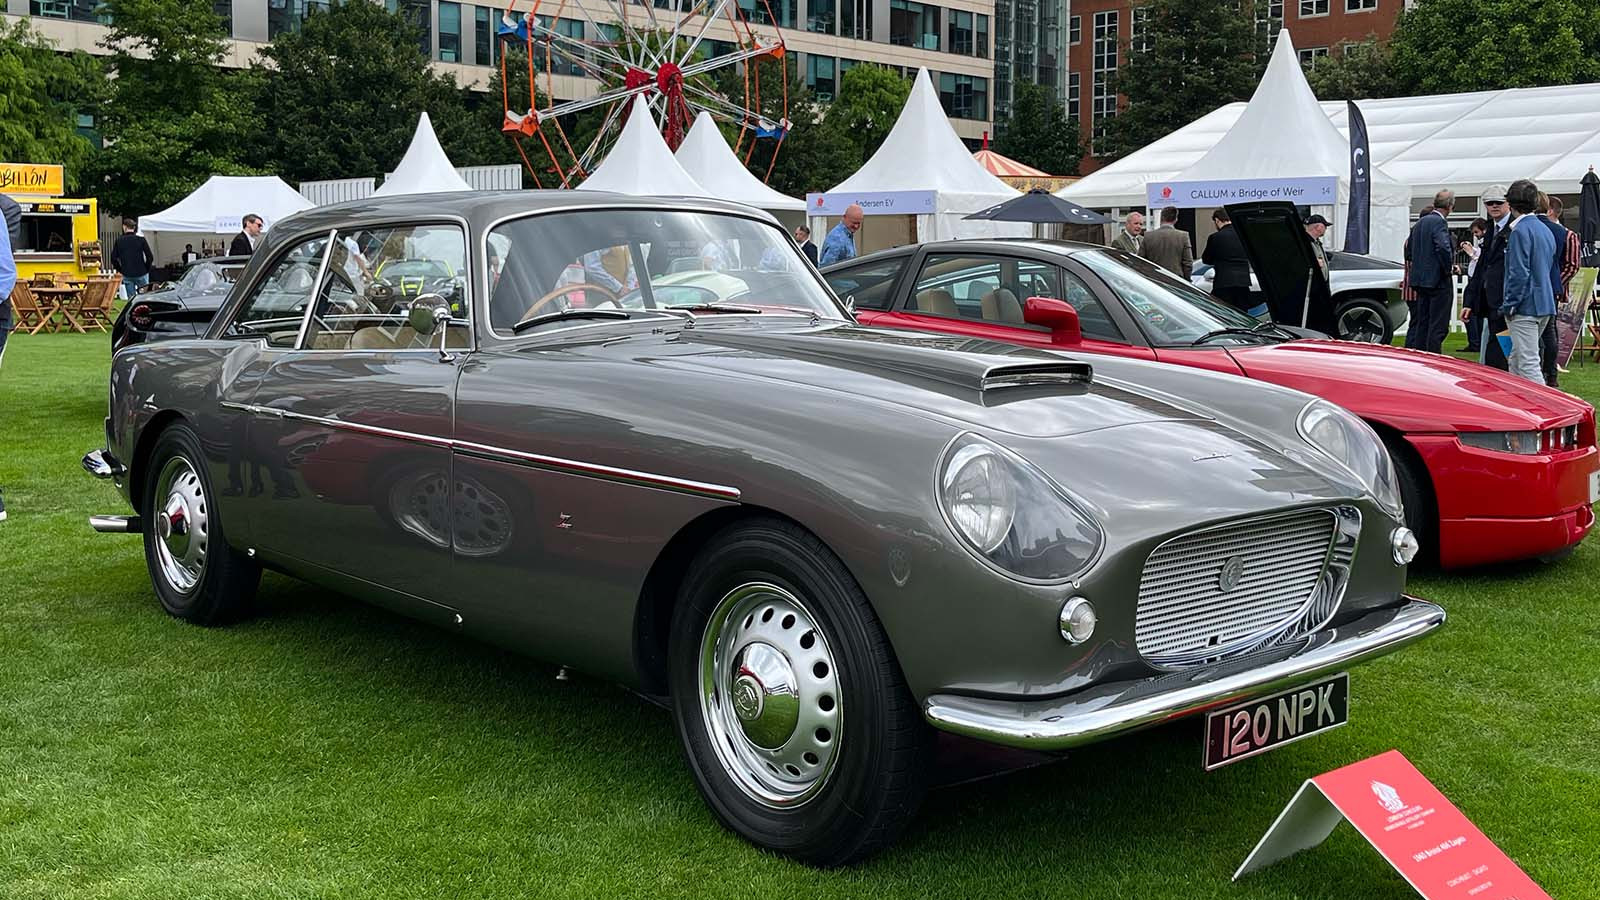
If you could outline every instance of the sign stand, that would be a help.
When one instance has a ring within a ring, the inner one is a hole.
[[[1234,880],[1325,841],[1341,820],[1346,820],[1427,900],[1551,900],[1543,891],[1472,823],[1397,750],[1393,750],[1307,780],[1233,876]]]

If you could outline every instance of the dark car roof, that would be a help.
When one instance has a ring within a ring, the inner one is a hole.
[[[1112,250],[1105,246],[1083,242],[1029,238],[997,238],[993,239],[966,239],[935,241],[906,245],[879,251],[829,265],[824,271],[910,253],[922,247],[930,252],[997,253],[1015,253],[1019,251],[1030,251],[1070,255],[1076,253],[1095,250]]]
[[[609,192],[574,190],[500,190],[439,193],[374,197],[328,205],[294,214],[278,223],[285,231],[333,227],[356,220],[370,218],[459,216],[479,225],[522,213],[601,208],[651,208],[723,212],[772,217],[744,205],[703,197],[640,196]]]

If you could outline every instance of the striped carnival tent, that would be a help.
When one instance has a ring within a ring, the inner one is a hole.
[[[1060,190],[1077,179],[1071,177],[1055,176],[997,153],[985,147],[973,153],[973,158],[988,171],[1010,186],[1024,192],[1035,189],[1042,189],[1052,192]]]

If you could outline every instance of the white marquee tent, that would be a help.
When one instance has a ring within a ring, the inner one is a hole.
[[[915,239],[922,240],[1000,236],[1028,236],[1033,228],[1030,224],[964,220],[964,215],[979,212],[1020,194],[984,168],[960,140],[942,108],[926,68],[919,69],[906,104],[882,145],[861,169],[826,193],[830,195],[898,191],[935,191],[934,214],[917,216]]]
[[[185,198],[169,208],[139,218],[139,229],[151,239],[152,249],[158,260],[166,261],[177,257],[185,238],[200,236],[233,235],[241,230],[243,216],[251,213],[261,216],[266,228],[295,213],[313,207],[312,203],[276,176],[236,176],[214,175]]]
[[[371,196],[376,196],[467,191],[473,189],[458,173],[441,146],[427,113],[422,112],[409,147],[394,172],[390,173]]]
[[[642,95],[635,98],[628,119],[611,150],[579,188],[648,196],[714,196],[684,169],[667,146],[650,114],[647,102]]]
[[[1330,239],[1333,248],[1342,247],[1350,193],[1350,151],[1348,138],[1333,125],[1308,86],[1287,30],[1279,33],[1271,59],[1258,88],[1227,128],[1194,158],[1176,171],[1165,174],[1129,167],[1111,171],[1134,156],[1065,188],[1058,195],[1086,206],[1117,206],[1145,208],[1147,183],[1323,177],[1338,177],[1338,193],[1334,208],[1321,210],[1333,220]],[[1410,189],[1375,166],[1371,170],[1371,251],[1374,256],[1399,259],[1409,225]],[[1158,143],[1138,153],[1154,149],[1175,164],[1180,156]],[[1201,121],[1218,118],[1216,112]]]
[[[754,176],[732,150],[709,113],[701,110],[674,156],[687,173],[707,191],[706,196],[729,200],[766,210],[803,211],[806,207],[804,200],[788,196],[773,189]]]

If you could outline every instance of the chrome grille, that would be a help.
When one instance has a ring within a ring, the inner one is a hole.
[[[1135,637],[1140,654],[1155,664],[1176,667],[1203,663],[1249,651],[1320,628],[1336,612],[1353,555],[1361,517],[1355,509],[1344,508],[1314,510],[1243,520],[1182,535],[1159,546],[1145,562],[1136,612]]]

